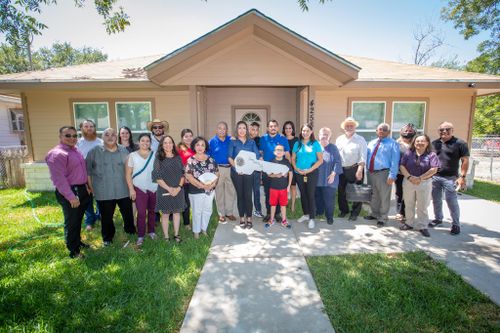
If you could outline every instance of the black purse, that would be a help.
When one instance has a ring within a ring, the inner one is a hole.
[[[348,183],[346,187],[346,198],[348,201],[355,202],[370,202],[371,200],[372,193],[372,189],[371,185],[360,184]]]

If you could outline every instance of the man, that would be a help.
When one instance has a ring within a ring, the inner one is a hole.
[[[125,177],[125,167],[128,156],[128,152],[125,147],[117,145],[117,132],[111,128],[107,128],[103,133],[103,137],[104,145],[96,147],[90,151],[86,158],[86,162],[88,177],[88,183],[98,203],[101,213],[101,232],[104,245],[108,246],[112,243],[115,232],[113,220],[113,215],[117,204],[118,205],[124,222],[124,229],[127,234],[135,234],[135,230],[132,207],[132,202],[129,196],[128,188]]]
[[[260,218],[263,218],[262,209],[260,199],[261,176],[261,172],[255,171],[253,177],[254,177],[253,182],[253,199],[254,205],[255,211],[254,209],[253,215]],[[254,140],[256,144],[258,149],[260,150],[259,146],[260,140],[259,134],[260,128],[260,124],[257,122],[252,122],[249,128],[249,132],[250,138]]]
[[[264,160],[269,162],[275,158],[274,152],[277,144],[279,144],[283,146],[285,150],[285,158],[290,162],[290,149],[288,141],[286,137],[278,133],[278,123],[275,119],[268,121],[267,128],[267,133],[260,138],[259,145],[260,150]],[[270,180],[269,176],[264,173],[262,175],[262,181],[264,186],[265,198],[266,211],[266,215],[263,220],[263,222],[268,222],[270,218],[270,206],[269,202],[270,194]],[[276,218],[279,219],[278,215]]]
[[[147,127],[150,132],[151,130],[151,150],[155,152],[158,150],[159,143],[163,136],[167,134],[168,134],[169,126],[168,122],[155,118],[153,121],[148,121],[147,123]]]
[[[349,221],[356,221],[362,207],[362,202],[353,202],[351,212],[346,197],[346,187],[348,183],[362,184],[364,179],[364,169],[366,162],[367,145],[365,139],[356,133],[356,128],[360,125],[354,118],[348,117],[342,122],[340,126],[345,133],[336,139],[336,145],[339,151],[341,157],[343,173],[339,176],[338,199],[339,208],[340,212],[339,217],[343,218],[350,212]]]
[[[442,202],[442,192],[445,191],[446,202],[452,218],[452,227],[450,232],[453,236],[460,234],[460,211],[457,198],[456,190],[457,186],[464,189],[466,185],[466,176],[469,164],[469,150],[466,142],[453,136],[453,124],[449,122],[444,122],[439,125],[438,131],[440,138],[432,142],[433,148],[438,156],[441,165],[437,173],[433,176],[432,185],[432,196],[435,219],[429,225],[431,228],[441,224],[443,219]],[[460,176],[458,173],[460,160],[462,163],[460,169]]]
[[[64,217],[64,235],[70,258],[83,258],[84,256],[79,252],[82,247],[90,247],[86,244],[82,243],[80,234],[82,221],[85,210],[91,199],[87,185],[87,174],[85,166],[85,161],[82,155],[76,147],[77,141],[77,135],[76,128],[72,126],[62,126],[59,131],[59,135],[60,143],[48,152],[46,159],[52,181],[56,189],[55,192],[56,198],[62,208]]]
[[[87,119],[81,122],[79,127],[82,135],[82,137],[78,140],[77,147],[82,154],[84,159],[87,157],[88,152],[98,145],[103,145],[103,140],[97,137],[96,128],[94,121]],[[98,206],[94,212],[94,199],[91,193],[91,198],[85,212],[85,220],[86,230],[88,231],[92,230],[97,220],[100,219],[99,214],[99,210]]]
[[[377,126],[376,134],[378,138],[369,142],[367,148],[367,170],[368,182],[372,187],[372,198],[370,203],[371,209],[371,215],[365,217],[366,220],[377,220],[377,226],[384,226],[388,219],[388,213],[390,205],[391,188],[397,176],[399,165],[400,155],[398,143],[389,136],[390,132],[390,125],[383,123]]]
[[[217,162],[219,169],[219,179],[215,191],[215,197],[219,218],[219,222],[225,222],[227,217],[230,221],[235,221],[234,211],[236,194],[235,189],[230,174],[231,166],[228,159],[228,151],[231,138],[227,133],[228,125],[224,122],[218,122],[216,134],[209,142],[209,149],[208,154]]]

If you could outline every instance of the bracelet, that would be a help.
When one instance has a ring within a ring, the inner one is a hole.
[[[407,178],[407,180],[411,180],[409,179],[413,176],[409,175]]]

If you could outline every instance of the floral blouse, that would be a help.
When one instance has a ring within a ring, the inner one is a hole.
[[[207,172],[214,173],[214,174],[218,173],[218,165],[212,157],[208,157],[205,161],[201,161],[197,160],[193,155],[187,161],[185,168],[185,173],[191,175],[197,179],[203,174]],[[189,193],[194,194],[205,193],[205,190],[199,188],[189,183]]]

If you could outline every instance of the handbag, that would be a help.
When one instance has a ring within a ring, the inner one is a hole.
[[[139,171],[134,174],[133,173],[132,179],[133,179],[139,175],[145,170],[149,163],[151,159],[154,154],[153,150],[150,154],[150,155],[143,168]]]
[[[372,191],[372,186],[370,185],[360,184],[348,183],[346,187],[346,198],[348,201],[355,202],[369,202],[371,201]]]

